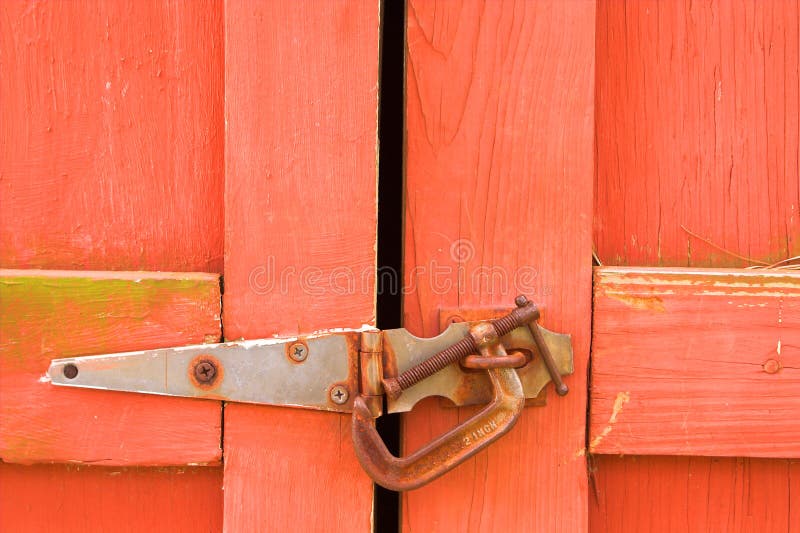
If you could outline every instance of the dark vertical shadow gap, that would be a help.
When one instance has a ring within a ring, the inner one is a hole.
[[[403,212],[404,158],[405,16],[405,2],[401,0],[381,0],[382,32],[380,54],[379,115],[378,213],[377,290],[377,326],[381,330],[402,327],[402,310]],[[399,493],[375,486],[375,531],[381,533],[395,533],[399,531]],[[384,415],[377,420],[377,429],[390,451],[399,456],[400,440],[400,423],[398,415]]]

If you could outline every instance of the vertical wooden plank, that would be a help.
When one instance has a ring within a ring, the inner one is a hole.
[[[379,23],[378,2],[284,2],[228,0],[225,7],[226,57],[226,244],[224,310],[225,336],[230,339],[306,333],[323,328],[352,327],[375,323],[374,288],[376,229],[376,148]],[[228,404],[225,409],[225,531],[307,530],[368,531],[371,523],[372,483],[361,469],[351,448],[348,416],[298,410]]]
[[[511,304],[516,293],[525,293],[545,308],[545,327],[572,334],[575,352],[575,374],[568,379],[572,392],[563,399],[552,393],[545,408],[527,408],[510,434],[454,471],[423,488],[403,495],[403,528],[409,531],[587,531],[587,481],[584,457],[586,367],[590,334],[592,167],[593,161],[594,1],[499,2],[411,0],[408,10],[407,105],[407,193],[405,255],[406,278],[405,325],[416,334],[429,336],[438,333],[438,308]],[[469,416],[471,410],[438,409],[438,402],[422,402],[403,420],[404,452],[409,453]]]
[[[726,267],[750,265],[749,259],[770,263],[800,254],[800,181],[798,177],[800,61],[800,9],[795,1],[760,2],[756,0],[673,2],[599,0],[597,22],[597,158],[595,214],[595,240],[599,257],[605,264],[643,266],[669,265]],[[727,459],[712,463],[726,469],[724,475],[695,467],[717,459],[636,457],[632,458],[597,457],[596,479],[601,504],[592,508],[592,531],[644,531],[683,530],[686,508],[656,488],[674,486],[677,498],[692,501],[691,515],[708,518],[709,531],[798,531],[796,496],[768,497],[777,488],[798,486],[796,463],[787,471],[782,462]],[[747,464],[746,493],[731,497],[742,477],[728,474],[739,464]]]
[[[222,4],[220,0],[179,3],[162,0],[122,0],[102,3],[60,1],[40,2],[18,1],[0,2],[0,205],[0,267],[87,270],[221,271],[222,264],[223,87]],[[37,467],[11,467],[15,475],[3,476],[4,519],[19,520],[11,530],[35,528],[38,516],[51,517],[55,510],[65,518],[63,526],[90,531],[122,528],[107,514],[101,522],[92,519],[106,508],[123,520],[132,501],[140,522],[156,530],[191,524],[197,515],[189,500],[205,502],[203,524],[212,523],[221,515],[219,483],[208,483],[209,474],[187,477],[173,471],[119,470],[99,482],[95,469],[64,470],[54,465],[43,482]],[[44,483],[65,487],[52,493],[43,490]],[[90,507],[73,503],[78,493],[82,502],[95,502]],[[168,406],[172,399],[155,399]],[[69,348],[80,350],[78,342]]]
[[[27,466],[0,463],[0,530],[11,532],[15,531],[38,532],[50,531],[83,533],[87,531],[121,532],[161,531],[195,533],[220,531],[222,524],[222,467],[176,467],[155,469],[65,465],[60,464]]]
[[[0,267],[12,268],[152,270],[220,272],[222,265],[223,79],[222,6],[220,0],[176,3],[165,0],[122,0],[110,2],[16,1],[2,2],[0,9],[0,113],[0,199]]]

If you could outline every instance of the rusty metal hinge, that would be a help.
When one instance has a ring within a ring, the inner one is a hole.
[[[324,332],[292,338],[252,340],[60,359],[53,360],[48,371],[49,379],[57,385],[305,408],[352,413],[354,448],[363,467],[377,483],[394,490],[408,490],[422,485],[448,471],[507,432],[515,422],[527,400],[539,397],[548,382],[553,381],[559,396],[568,393],[561,376],[573,373],[573,358],[570,336],[548,331],[537,324],[539,309],[522,295],[516,299],[517,308],[499,319],[451,324],[440,336],[421,339],[402,329],[380,331],[371,328]],[[374,419],[384,413],[409,412],[418,401],[430,396],[446,397],[456,406],[487,404],[477,415],[408,457],[398,458],[389,453],[374,427]]]

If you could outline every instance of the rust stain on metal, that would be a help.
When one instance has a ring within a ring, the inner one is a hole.
[[[535,319],[526,322],[531,334],[538,349],[541,357],[546,366],[557,393],[561,396],[567,395],[569,388],[564,383],[555,361],[536,321],[538,318],[538,310],[535,305],[531,302],[523,295],[520,295],[514,300],[519,309],[524,309],[531,306],[537,311]]]
[[[309,347],[305,341],[298,339],[297,341],[286,345],[286,354],[289,361],[296,364],[301,364],[309,357]]]
[[[485,370],[491,368],[520,368],[526,365],[531,358],[522,351],[514,350],[503,356],[491,356],[469,355],[464,358],[460,363],[462,367],[472,370]]]
[[[477,351],[481,333],[485,329],[482,325],[480,329],[471,328],[472,334],[436,354],[424,361],[406,370],[395,378],[385,378],[383,384],[385,392],[389,398],[396,399],[405,390],[449,365]],[[538,319],[540,315],[537,307],[532,303],[525,300],[525,304],[519,306],[504,316],[490,322],[478,324],[490,324],[498,337],[502,337],[518,327],[532,322]],[[556,370],[556,374],[560,379],[560,375]]]
[[[347,404],[350,398],[350,391],[346,384],[347,383],[337,383],[332,386],[329,391],[328,395],[330,400],[335,404],[339,405],[343,405]]]
[[[382,354],[383,336],[381,332],[365,332],[361,334],[359,354],[359,379],[361,395],[365,400],[374,417],[382,415],[383,399],[383,387],[381,383],[384,374],[383,369],[383,358]]]
[[[195,387],[205,391],[214,389],[222,382],[224,375],[224,368],[221,362],[215,357],[209,354],[202,354],[191,360],[188,369],[188,375],[191,382]]]

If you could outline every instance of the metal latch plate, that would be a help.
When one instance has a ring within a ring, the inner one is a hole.
[[[418,401],[430,396],[439,396],[447,398],[457,406],[489,403],[493,395],[491,383],[485,372],[469,372],[454,363],[404,391],[397,399],[387,398],[389,413],[409,411]],[[384,345],[386,356],[383,367],[387,375],[395,375],[423,361],[435,353],[459,341],[469,332],[469,323],[453,323],[438,337],[422,339],[414,336],[404,329],[386,330]],[[556,333],[540,328],[561,375],[573,374],[573,356],[570,335]],[[535,398],[550,380],[549,374],[539,355],[534,352],[534,358],[529,364],[517,370],[526,398]],[[517,328],[502,338],[507,349],[529,349],[535,344],[527,328]]]

